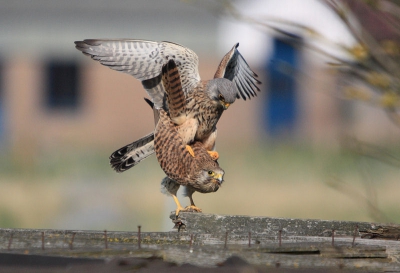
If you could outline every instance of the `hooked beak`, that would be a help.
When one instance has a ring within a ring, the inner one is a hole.
[[[223,101],[222,105],[223,103],[224,110],[227,110],[230,105],[230,103],[224,103]]]
[[[218,185],[221,185],[223,181],[223,175],[221,174],[217,174],[213,177],[216,179],[216,183],[218,183]]]

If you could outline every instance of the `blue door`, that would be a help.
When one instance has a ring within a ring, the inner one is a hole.
[[[288,42],[287,41],[275,38],[273,44],[273,53],[270,61],[266,64],[265,68],[268,74],[269,83],[268,86],[267,99],[265,111],[265,128],[268,134],[273,137],[290,137],[293,133],[297,117],[296,77],[295,71],[298,69],[298,49]]]

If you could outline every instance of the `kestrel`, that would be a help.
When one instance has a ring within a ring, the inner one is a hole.
[[[219,65],[213,79],[206,81],[201,81],[198,69],[198,57],[193,51],[183,46],[169,42],[158,42],[142,40],[86,40],[75,42],[76,48],[93,59],[115,70],[129,74],[140,80],[154,104],[156,109],[160,109],[163,105],[165,89],[161,81],[161,69],[170,60],[174,60],[180,73],[182,88],[186,101],[185,111],[190,121],[190,130],[182,137],[187,144],[195,140],[203,143],[208,151],[214,150],[217,132],[216,125],[223,111],[227,109],[237,98],[249,99],[259,91],[257,76],[250,68],[238,50],[238,43],[224,56]],[[122,172],[134,166],[154,152],[152,133],[143,138],[119,149],[110,156],[110,164],[118,172]],[[213,156],[218,157],[216,151]]]
[[[172,195],[177,205],[176,215],[183,209],[175,195],[180,185],[187,186],[186,191],[191,203],[190,209],[202,211],[196,207],[193,201],[192,195],[195,191],[203,193],[216,192],[223,181],[224,172],[210,155],[205,146],[202,142],[196,141],[189,146],[182,136],[188,128],[185,122],[193,118],[187,115],[186,107],[188,106],[182,89],[179,72],[173,60],[171,60],[162,68],[162,80],[165,88],[166,94],[165,106],[168,106],[169,112],[164,111],[166,107],[155,109],[157,123],[154,133],[154,144],[156,156],[162,169],[168,177],[163,179],[162,184],[167,191]]]

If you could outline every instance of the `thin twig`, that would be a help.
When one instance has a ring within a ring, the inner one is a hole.
[[[251,247],[251,232],[248,232],[248,247]]]
[[[13,238],[13,232],[11,232],[8,244],[8,248],[6,248],[10,251],[11,250],[11,246]]]
[[[42,247],[41,245],[42,250],[45,250],[44,236],[44,232],[41,232],[41,237]]]
[[[105,245],[105,249],[108,249],[108,241],[107,234],[107,230],[104,230],[104,237]]]
[[[69,244],[69,246],[70,250],[73,250],[73,244],[76,233],[74,232],[72,235],[71,240]]]
[[[227,249],[227,245],[228,235],[228,231],[226,231],[225,236],[224,250],[225,249]]]
[[[358,225],[356,225],[355,228],[353,236],[352,247],[356,246],[355,245],[355,241],[358,231]]]
[[[138,229],[138,249],[141,249],[141,227],[139,224]]]

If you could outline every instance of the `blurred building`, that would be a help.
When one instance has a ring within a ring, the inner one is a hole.
[[[232,28],[228,31],[224,22],[205,9],[190,2],[169,0],[161,2],[154,0],[97,2],[93,0],[79,1],[4,1],[0,10],[0,136],[1,146],[10,148],[15,156],[33,158],[41,151],[56,149],[84,149],[88,147],[112,150],[124,145],[153,130],[153,120],[151,112],[142,100],[145,94],[140,83],[132,77],[106,68],[75,50],[73,41],[88,38],[135,38],[172,41],[191,47],[200,57],[200,73],[203,79],[211,78],[221,58],[235,42],[240,42],[239,49],[250,65],[260,75],[263,85],[259,97],[246,102],[238,101],[224,114],[219,125],[219,138],[231,141],[256,140],[265,136],[279,139],[283,136],[326,145],[335,142],[348,123],[342,114],[345,107],[334,95],[337,88],[335,79],[311,52],[303,49],[300,42],[296,46],[259,30],[249,31],[252,26],[247,23],[247,28]],[[376,132],[376,127],[383,124],[375,122],[374,127],[370,124],[350,126],[352,132]],[[282,83],[290,84],[284,97],[280,91]],[[384,137],[391,132],[385,129],[378,132],[379,137]],[[294,58],[282,63],[289,54]],[[286,76],[283,80],[279,81],[279,76]]]
[[[291,139],[299,140],[309,144],[331,148],[337,147],[343,137],[352,136],[368,141],[387,144],[398,142],[398,128],[390,120],[383,109],[375,103],[345,100],[343,94],[343,80],[328,63],[336,61],[319,52],[325,52],[333,56],[350,60],[351,56],[346,52],[345,48],[352,49],[355,45],[355,40],[343,22],[322,1],[312,0],[298,1],[294,0],[272,1],[255,0],[251,1],[236,1],[233,15],[237,20],[229,20],[229,16],[220,22],[220,44],[226,46],[240,37],[244,41],[242,49],[251,52],[246,58],[248,62],[260,68],[265,78],[266,95],[261,106],[263,119],[259,124],[263,124],[263,135],[280,141]],[[384,14],[372,11],[368,4],[361,1],[343,0],[350,5],[351,9],[361,21],[362,26],[379,41],[390,33],[393,40],[395,30],[387,25],[382,25]],[[267,26],[283,30],[286,34],[282,35]],[[360,25],[355,21],[354,26],[356,30]]]
[[[131,38],[172,41],[190,47],[199,55],[202,78],[212,78],[219,61],[223,55],[217,56],[217,33],[215,28],[219,19],[207,11],[187,3],[173,0],[167,1],[104,1],[100,3],[94,0],[63,2],[64,1],[49,1],[16,1],[2,3],[0,20],[2,27],[0,31],[0,140],[2,147],[9,147],[17,157],[35,157],[39,151],[92,148],[112,150],[131,142],[154,129],[152,113],[143,100],[146,95],[140,83],[131,76],[113,71],[86,57],[74,48],[74,41],[89,38]],[[224,49],[229,51],[232,45]]]

